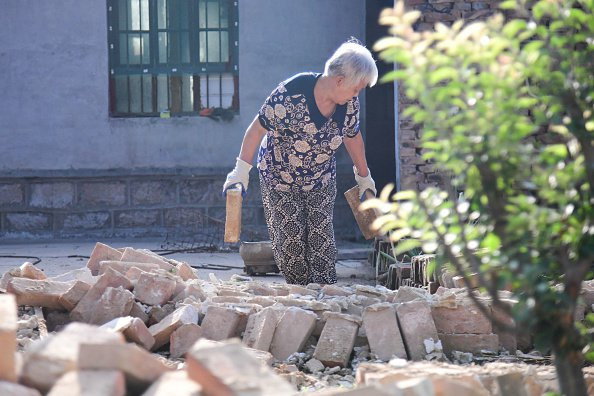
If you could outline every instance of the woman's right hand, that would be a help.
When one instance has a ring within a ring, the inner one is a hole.
[[[246,194],[249,182],[249,173],[252,167],[252,165],[242,160],[238,157],[236,160],[236,164],[234,169],[228,174],[225,182],[223,188],[223,195],[225,195],[227,190],[237,184],[240,184],[242,188],[242,194],[245,195]]]

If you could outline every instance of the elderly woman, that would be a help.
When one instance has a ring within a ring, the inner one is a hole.
[[[309,283],[331,284],[336,282],[335,262],[337,253],[333,228],[333,209],[336,196],[336,167],[335,152],[343,142],[354,164],[353,171],[362,196],[367,189],[376,194],[375,184],[368,169],[359,124],[359,92],[367,86],[372,86],[377,82],[378,71],[370,52],[359,43],[350,41],[341,45],[325,64],[324,73],[300,73],[282,82],[271,93],[246,131],[235,168],[228,174],[223,191],[239,183],[245,192],[248,187],[251,164],[259,145],[257,165],[259,172],[265,216],[272,243],[275,260],[288,283],[305,285]]]

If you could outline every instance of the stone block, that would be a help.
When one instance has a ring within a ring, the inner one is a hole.
[[[80,281],[75,281],[69,289],[59,297],[58,301],[63,308],[69,311],[73,310],[78,303],[90,289],[91,287],[90,285],[84,282]]]
[[[132,205],[145,205],[168,204],[172,204],[176,203],[176,198],[177,190],[175,181],[163,180],[153,180],[151,181],[141,181],[131,182],[130,186],[131,190],[131,200]]]
[[[469,353],[477,354],[484,350],[499,352],[499,337],[495,334],[447,334],[439,333],[439,338],[442,343],[443,349],[447,356],[451,356],[452,351],[471,352]]]
[[[60,297],[69,290],[72,285],[71,283],[46,280],[37,280],[25,278],[14,278],[7,284],[7,292],[14,294],[18,305],[38,306],[56,309],[61,309],[62,305],[59,301]]]
[[[186,360],[188,376],[202,386],[204,394],[211,395],[226,396],[250,394],[265,396],[272,395],[288,395],[294,393],[294,388],[289,384],[273,373],[271,369],[267,367],[259,361],[238,343],[226,343],[214,346],[200,339],[188,353]]]
[[[54,385],[46,396],[125,396],[126,392],[125,385],[125,379],[122,372],[114,370],[82,370],[80,371],[71,371],[64,374]]]
[[[326,367],[333,367],[337,366],[346,367],[349,361],[355,342],[360,323],[360,320],[353,316],[331,312],[325,312],[326,323],[315,348],[314,357],[323,363]]]
[[[152,384],[142,396],[169,396],[173,395],[178,396],[203,396],[202,387],[197,383],[188,377],[186,370],[178,370],[165,373],[159,377],[159,379]]]
[[[82,343],[79,348],[78,365],[80,370],[116,370],[121,371],[125,374],[126,380],[126,385],[131,394],[138,394],[147,389],[150,384],[156,380],[164,373],[173,369],[166,365],[162,360],[135,344],[128,343],[120,345],[109,344],[101,345]]]
[[[60,227],[66,230],[91,230],[111,227],[111,214],[107,211],[96,211],[94,212],[72,213],[63,215],[60,219],[58,227]]]
[[[201,324],[204,337],[208,339],[218,341],[230,338],[236,335],[238,327],[240,323],[241,315],[238,311],[232,308],[210,305],[207,309],[206,314]]]
[[[107,344],[115,344],[119,349],[125,344],[122,335],[115,333],[90,325],[82,323],[71,323],[58,333],[52,334],[38,342],[31,344],[25,355],[20,380],[25,385],[33,387],[44,393],[48,392],[56,381],[67,371],[75,370],[78,366],[79,350],[80,343],[94,343],[103,346]]]
[[[17,377],[15,356],[17,344],[16,337],[17,327],[17,306],[15,296],[8,294],[0,294],[0,352],[0,381],[5,381],[16,382]]]
[[[171,358],[179,358],[185,355],[188,350],[193,346],[198,339],[202,337],[202,330],[199,325],[191,323],[192,324],[183,324],[172,333],[170,337],[170,354]]]
[[[78,204],[85,207],[110,206],[121,206],[127,204],[127,198],[126,183],[122,182],[87,182],[78,184]]]
[[[407,359],[406,351],[397,321],[395,308],[392,304],[386,303],[380,303],[366,308],[362,316],[363,324],[371,352],[377,356],[381,360],[388,361],[394,357]]]
[[[161,223],[161,214],[159,210],[130,210],[126,211],[119,211],[114,214],[115,227],[120,228],[149,227],[159,226]]]
[[[126,248],[123,253],[119,261],[136,262],[151,263],[159,265],[160,268],[169,271],[175,267],[169,263],[161,257],[155,254],[150,254],[143,251],[138,250],[131,248]]]
[[[283,361],[287,359],[292,353],[299,352],[303,349],[307,340],[312,333],[317,319],[317,315],[310,311],[295,307],[289,307],[284,312],[275,330],[271,344],[270,351],[276,359]]]
[[[66,208],[72,205],[74,201],[74,186],[72,183],[63,182],[59,183],[35,183],[30,186],[31,190],[30,205],[33,207],[48,208]]]
[[[90,319],[96,304],[108,287],[116,288],[121,286],[125,289],[130,289],[131,287],[130,281],[125,277],[119,273],[109,268],[105,273],[100,276],[97,281],[81,299],[74,309],[71,312],[71,318],[76,321],[88,322]]]
[[[24,386],[16,383],[4,381],[0,381],[0,394],[4,396],[41,396],[41,393],[35,389]]]
[[[175,290],[176,286],[175,280],[167,277],[155,274],[141,273],[133,290],[135,298],[144,304],[153,305],[161,305],[170,300]]]
[[[51,229],[52,225],[52,215],[47,213],[35,212],[17,212],[13,213],[6,213],[6,223],[5,227],[9,230],[14,231],[38,231]]]
[[[243,337],[243,343],[249,347],[260,350],[267,351],[271,348],[270,347],[278,321],[277,313],[271,308],[265,308],[260,311],[249,316],[245,331]]]
[[[153,351],[168,343],[171,335],[175,330],[184,324],[190,324],[188,323],[197,324],[198,322],[198,312],[194,306],[190,305],[185,305],[177,309],[158,323],[150,327],[149,326],[149,331],[155,339],[155,342],[153,346]]]
[[[4,207],[16,205],[22,205],[24,202],[24,190],[22,185],[18,183],[0,183],[0,207]]]
[[[459,300],[456,308],[440,307],[432,307],[431,312],[436,328],[439,333],[461,334],[488,334],[493,332],[491,323],[473,303],[465,299],[461,303]]]
[[[107,287],[95,306],[89,318],[89,323],[100,325],[104,324],[115,318],[127,316],[131,309],[134,302],[134,295],[129,291],[121,287],[114,288],[112,287]]]
[[[437,331],[431,313],[429,303],[422,301],[412,301],[396,305],[396,309],[397,317],[402,336],[405,343],[408,356],[412,360],[423,360],[428,353],[425,347],[425,340],[439,341]]]
[[[87,266],[90,270],[93,275],[97,275],[99,271],[99,266],[101,261],[120,261],[122,257],[122,252],[113,248],[109,246],[98,242],[95,246],[87,263]]]

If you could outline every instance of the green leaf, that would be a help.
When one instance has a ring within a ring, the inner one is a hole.
[[[454,80],[458,78],[458,70],[451,67],[443,67],[433,72],[432,72],[429,78],[429,82],[433,85],[437,84],[445,80],[450,79]]]
[[[401,254],[420,247],[422,243],[418,240],[414,239],[407,239],[400,242],[395,246],[394,251],[395,256],[397,256]]]
[[[499,249],[501,245],[501,241],[499,237],[495,234],[493,233],[489,233],[483,240],[481,246],[482,244],[482,247],[490,249],[492,251],[498,250]]]
[[[505,25],[503,29],[503,33],[508,37],[511,38],[515,37],[517,33],[521,30],[524,30],[526,27],[526,22],[523,20],[513,20]]]
[[[410,200],[415,198],[417,193],[413,190],[402,190],[392,195],[391,199],[395,201],[404,200]]]

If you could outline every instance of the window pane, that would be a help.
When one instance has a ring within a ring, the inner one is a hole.
[[[220,42],[221,48],[221,57],[220,61],[223,62],[228,62],[229,60],[229,47],[228,36],[228,32],[223,32],[223,31],[219,34],[221,34],[221,44]]]
[[[121,0],[118,3],[118,29],[121,30],[127,30],[127,1]]]
[[[220,27],[223,28],[228,28],[229,24],[228,19],[228,13],[229,1],[227,0],[223,0],[220,6]]]
[[[222,102],[222,108],[228,108],[232,107],[232,102],[234,91],[234,79],[232,74],[223,74],[221,78],[222,80],[222,88],[221,92]]]
[[[116,111],[120,113],[128,113],[128,95],[127,80],[127,76],[115,76],[115,81]]]
[[[123,65],[127,65],[128,62],[127,57],[127,34],[125,33],[120,33],[119,37],[120,59],[120,64]]]
[[[189,37],[189,33],[187,32],[181,32],[181,37],[182,63],[190,63],[190,54]]]
[[[167,0],[158,0],[157,10],[158,22],[158,29],[166,29],[166,25],[167,11],[166,6],[167,8]]]
[[[207,63],[206,50],[206,32],[200,32],[199,35],[199,62],[203,63]]]
[[[141,29],[146,31],[150,30],[149,15],[149,1],[147,0],[141,0]]]
[[[141,92],[141,75],[129,75],[130,103],[130,113],[141,113],[141,105],[142,101]]]
[[[208,101],[210,107],[220,107],[220,79],[218,74],[214,75],[208,75]]]
[[[128,34],[128,60],[129,64],[140,64],[141,58],[141,42],[139,34]]]
[[[148,113],[153,111],[152,108],[152,75],[142,75],[143,93],[143,112]]]
[[[193,106],[192,83],[192,75],[182,75],[182,112],[193,112]]]
[[[219,28],[219,1],[217,0],[209,0],[207,4],[207,28]]]
[[[180,34],[176,32],[171,32],[173,33],[169,33],[168,60],[169,63],[175,64],[180,62],[180,37],[179,39]]]
[[[142,63],[145,64],[150,64],[150,43],[149,34],[145,33],[141,35],[142,53]]]
[[[140,30],[140,3],[139,5],[140,0],[127,0],[128,4],[128,30]]]
[[[168,0],[168,5],[167,3],[168,10],[167,29],[179,30],[180,26],[180,18],[179,14],[180,2],[179,0]]]
[[[206,27],[206,0],[199,0],[199,28],[201,29],[205,29]]]
[[[157,111],[161,112],[169,109],[168,100],[168,76],[162,74],[157,76]]]
[[[207,32],[208,38],[208,62],[220,62],[220,52],[219,33],[218,31],[212,32]]]
[[[203,109],[204,108],[210,107],[210,103],[208,103],[207,89],[208,81],[208,76],[204,75],[200,75],[200,105]]]
[[[167,37],[167,33],[163,32],[160,32],[158,42],[159,40],[158,46],[159,44],[159,63],[167,63],[167,50],[168,46]]]
[[[179,0],[179,12],[181,27],[181,29],[189,29],[188,23],[189,11],[189,1],[187,0]]]

